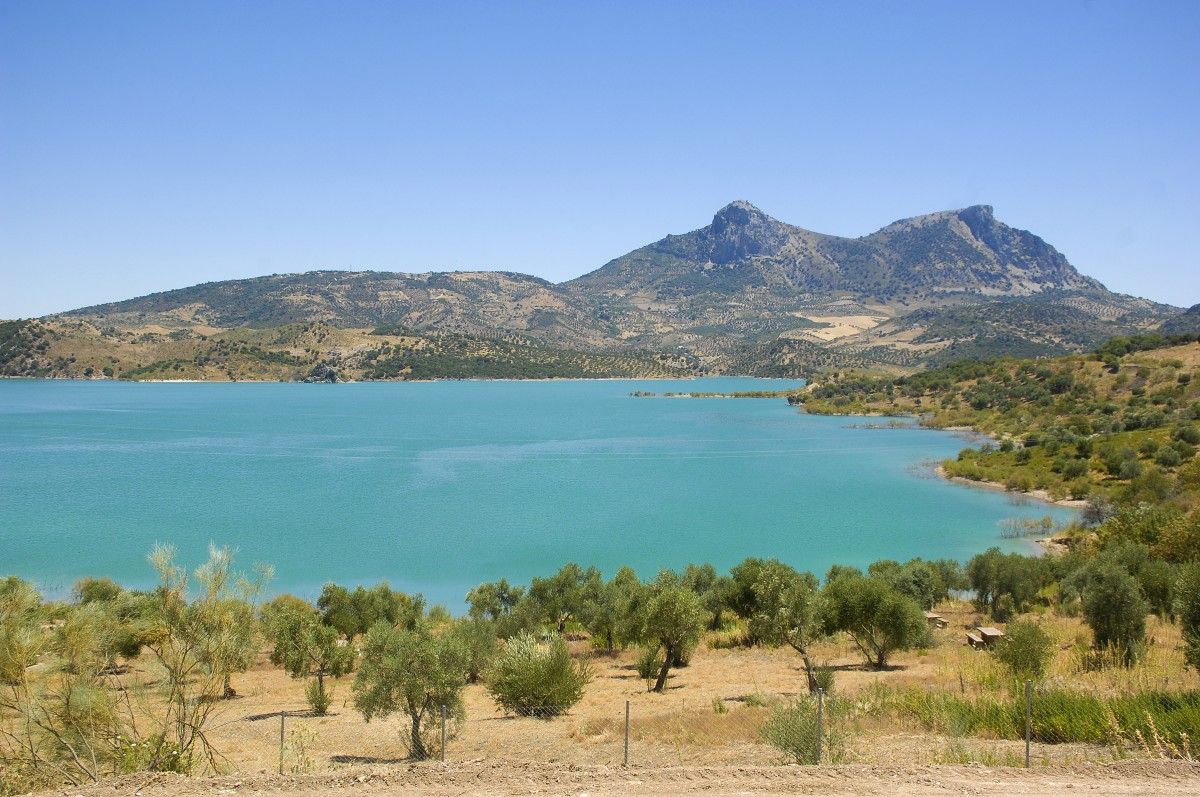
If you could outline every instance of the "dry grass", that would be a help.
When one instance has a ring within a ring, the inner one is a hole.
[[[807,692],[798,657],[789,650],[701,646],[688,667],[674,670],[665,695],[650,694],[634,668],[635,651],[594,655],[594,679],[581,702],[567,715],[547,720],[503,715],[481,686],[469,686],[466,695],[467,720],[448,746],[448,756],[456,761],[501,759],[610,766],[623,762],[626,701],[630,709],[630,757],[635,763],[663,765],[726,764],[767,764],[781,761],[780,754],[762,740],[758,729],[771,713],[766,703],[795,699]],[[938,607],[950,626],[933,632],[938,643],[929,650],[900,653],[886,672],[867,670],[849,641],[833,640],[814,646],[815,657],[835,668],[835,694],[855,703],[855,718],[845,726],[843,759],[863,763],[1023,763],[1023,742],[933,733],[872,709],[872,696],[907,689],[985,696],[1008,694],[1009,678],[990,654],[963,646],[964,630],[980,621],[968,603]],[[328,717],[308,717],[300,684],[267,664],[264,657],[254,669],[234,680],[241,697],[227,702],[213,740],[239,771],[271,771],[279,765],[280,710],[294,713],[288,721],[286,768],[297,769],[405,758],[403,717],[365,724],[350,704],[349,676],[336,685],[334,709]],[[1131,669],[1081,672],[1077,647],[1089,637],[1078,619],[1051,615],[1039,619],[1058,645],[1047,682],[1108,696],[1147,690],[1176,691],[1198,688],[1197,677],[1184,671],[1177,627],[1152,618],[1148,629],[1155,642],[1144,665]],[[1115,751],[1102,745],[1035,745],[1034,762],[1072,763],[1111,760]],[[592,655],[585,643],[574,643],[577,655]],[[1145,755],[1134,746],[1120,755]]]
[[[594,680],[580,703],[564,716],[548,719],[506,716],[478,684],[466,690],[466,721],[448,745],[448,759],[460,762],[502,760],[584,765],[620,765],[624,760],[626,703],[630,713],[630,763],[665,766],[774,764],[783,761],[780,753],[764,741],[759,730],[771,715],[771,705],[807,694],[799,658],[789,649],[728,647],[733,634],[715,635],[695,653],[689,667],[673,670],[665,694],[650,694],[634,668],[635,650],[609,655],[589,650],[586,642],[573,643],[576,655],[593,655]],[[969,604],[960,602],[937,609],[950,622],[947,628],[933,631],[936,644],[928,650],[899,653],[887,671],[868,670],[848,639],[829,640],[814,646],[814,657],[835,669],[834,699],[842,701],[839,760],[856,763],[893,764],[979,763],[1004,765],[1024,762],[1024,742],[971,736],[948,727],[935,732],[904,714],[879,709],[889,700],[908,692],[945,693],[979,701],[1007,699],[1011,680],[990,654],[964,646],[965,629],[981,621]],[[285,770],[298,772],[405,758],[406,717],[365,723],[351,705],[351,675],[334,683],[334,702],[329,716],[311,716],[304,701],[303,685],[269,664],[264,653],[250,671],[234,678],[238,697],[221,703],[208,735],[229,769],[244,772],[276,772],[280,763],[281,712],[289,712],[283,735]],[[1037,619],[1058,645],[1046,684],[1109,697],[1149,690],[1169,692],[1200,689],[1200,678],[1184,669],[1177,627],[1151,617],[1148,630],[1154,642],[1144,663],[1134,669],[1081,672],[1078,646],[1088,639],[1087,629],[1075,618],[1048,615]],[[1073,763],[1162,755],[1162,741],[1149,738],[1118,750],[1102,745],[1034,745],[1033,763]],[[136,665],[126,679],[145,680],[150,675]]]

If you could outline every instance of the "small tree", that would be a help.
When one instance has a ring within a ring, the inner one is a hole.
[[[465,676],[468,683],[478,683],[494,661],[497,652],[498,624],[495,620],[471,617],[458,620],[451,631],[458,639],[466,651],[467,668]]]
[[[425,617],[412,629],[394,628],[382,621],[370,628],[362,640],[362,658],[352,687],[355,707],[368,722],[376,717],[384,718],[397,711],[410,718],[409,745],[411,758],[418,760],[427,759],[437,748],[437,730],[443,705],[456,724],[464,717],[463,693],[466,687],[467,651],[454,634],[436,632]]]
[[[643,636],[647,640],[657,643],[664,651],[663,663],[652,691],[660,693],[664,691],[670,668],[681,650],[697,643],[704,628],[705,614],[699,598],[693,591],[677,584],[670,574],[662,573],[651,589],[651,594],[646,607]]]
[[[750,620],[751,636],[770,646],[788,645],[800,654],[805,670],[809,692],[814,695],[819,687],[816,670],[808,650],[812,642],[823,635],[823,623],[821,601],[816,578],[808,573],[801,574],[786,565],[773,561],[763,565],[754,586],[754,600],[757,610]]]
[[[544,644],[531,634],[523,633],[506,642],[490,675],[487,690],[502,708],[520,715],[555,716],[566,712],[582,698],[586,685],[592,681],[591,667],[587,659],[573,660],[565,640],[557,634]]]
[[[190,768],[194,751],[198,751],[209,766],[216,768],[216,754],[205,734],[205,727],[214,710],[216,697],[231,695],[230,674],[246,670],[258,650],[252,602],[270,577],[270,568],[260,566],[254,580],[232,569],[233,551],[210,545],[210,559],[195,571],[200,593],[190,603],[187,599],[188,572],[174,563],[174,548],[157,545],[148,557],[162,578],[160,585],[144,609],[142,640],[163,674],[160,682],[164,701],[156,719],[160,726],[146,769],[158,769],[166,765]]]
[[[1184,567],[1175,589],[1175,611],[1178,617],[1182,632],[1185,660],[1193,669],[1200,670],[1200,563],[1193,563]]]
[[[569,620],[579,619],[589,594],[594,594],[602,583],[599,571],[594,567],[589,567],[586,571],[577,564],[572,562],[565,565],[554,575],[548,578],[533,578],[524,599],[536,618],[554,625],[557,632],[562,635]]]
[[[883,670],[889,656],[896,651],[909,649],[917,645],[925,636],[926,625],[923,613],[918,605],[889,584],[877,578],[864,578],[848,575],[833,579],[822,591],[826,601],[825,628],[826,632],[843,631],[848,632],[870,666]]]
[[[282,596],[274,601],[266,614],[267,626],[273,645],[270,661],[285,670],[292,678],[299,679],[315,676],[315,686],[305,690],[309,705],[319,715],[325,714],[331,702],[323,680],[327,677],[336,678],[351,672],[356,652],[352,646],[340,644],[338,631],[322,622],[320,614],[310,607],[283,600]]]
[[[1003,637],[995,643],[994,654],[1016,677],[1023,679],[1037,679],[1043,676],[1053,656],[1054,643],[1047,633],[1037,624],[1025,622],[1015,622],[1009,624]]]
[[[1113,563],[1103,563],[1089,569],[1083,588],[1082,609],[1085,621],[1092,629],[1097,647],[1113,647],[1127,667],[1139,658],[1145,636],[1146,619],[1151,609],[1141,594],[1137,581],[1122,568]]]

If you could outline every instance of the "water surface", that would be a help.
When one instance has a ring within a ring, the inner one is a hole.
[[[775,557],[820,574],[833,562],[863,566],[879,558],[967,558],[991,546],[1026,551],[1028,543],[999,539],[998,521],[1012,517],[1070,517],[1066,511],[1041,505],[1015,506],[1003,495],[914,476],[914,464],[953,455],[966,444],[951,434],[926,430],[849,428],[854,419],[805,416],[781,400],[632,398],[631,391],[776,389],[769,380],[710,379],[683,382],[639,381],[368,383],[328,385],[0,381],[0,570],[37,581],[49,594],[62,594],[79,576],[110,576],[127,585],[147,587],[155,581],[144,555],[156,541],[173,543],[186,563],[202,561],[209,541],[239,547],[239,563],[268,562],[276,569],[272,588],[314,598],[325,580],[351,585],[385,579],[398,589],[421,592],[458,610],[468,587],[502,577],[522,583],[571,561],[599,566],[606,576],[627,564],[645,577],[692,562],[710,562],[722,571],[749,556]]]

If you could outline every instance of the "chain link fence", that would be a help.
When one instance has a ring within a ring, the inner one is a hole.
[[[436,741],[428,747],[428,760],[448,762],[489,760],[607,766],[681,766],[866,763],[871,764],[929,764],[974,763],[1002,766],[1032,766],[1118,760],[1129,757],[1191,759],[1200,753],[1200,692],[1106,696],[1064,690],[1057,685],[1028,682],[984,695],[953,694],[942,690],[876,688],[848,696],[749,696],[736,700],[717,700],[703,706],[663,708],[651,697],[583,708],[540,707],[513,714],[497,710],[469,712],[463,721],[434,716],[425,736]],[[229,771],[296,773],[362,763],[395,763],[411,760],[409,719],[405,715],[366,724],[350,710],[318,716],[306,711],[280,712],[229,719],[208,733]]]

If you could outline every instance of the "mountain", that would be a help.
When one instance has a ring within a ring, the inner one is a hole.
[[[599,269],[562,285],[576,296],[600,303],[626,339],[648,349],[684,349],[720,369],[744,364],[741,350],[748,342],[777,344],[771,360],[776,366],[807,359],[802,344],[819,346],[828,365],[912,367],[967,356],[1053,356],[1084,350],[1107,338],[1147,331],[1171,308],[1107,291],[1099,282],[1081,274],[1058,251],[1034,234],[999,223],[989,205],[902,219],[866,236],[852,239],[817,233],[780,222],[740,200],[720,209],[709,226],[681,235],[671,235],[614,260]]]
[[[1200,303],[1188,309],[1183,313],[1168,319],[1160,326],[1158,331],[1163,335],[1186,334],[1193,334],[1200,333]]]
[[[718,212],[709,226],[683,235],[670,236],[616,259],[596,271],[567,283],[572,289],[616,294],[653,290],[664,296],[686,296],[708,291],[727,294],[763,288],[779,294],[849,291],[884,298],[917,295],[924,291],[945,293],[978,291],[987,295],[1023,296],[1048,290],[1105,291],[1101,283],[1079,274],[1057,250],[1032,233],[1008,227],[995,219],[992,207],[983,205],[900,220],[864,238],[850,239],[813,232],[777,221],[745,201],[735,201]]]
[[[598,327],[591,311],[547,281],[540,278],[505,272],[410,273],[318,271],[210,283],[72,311],[64,315],[119,326],[157,325],[172,328],[191,326],[214,328],[266,328],[282,324],[319,322],[340,328],[368,328],[386,324],[417,330],[488,336],[503,331],[530,337],[550,345],[590,347],[608,338],[608,329]]]
[[[205,346],[173,347],[162,341],[226,339],[295,360],[229,370],[240,377],[299,373],[311,365],[361,376],[429,375],[442,366],[408,364],[409,354],[384,368],[365,355],[383,334],[404,352],[423,352],[435,363],[459,363],[446,372],[495,375],[494,363],[509,363],[515,373],[641,373],[664,368],[670,372],[796,376],[824,369],[878,369],[908,371],[965,357],[1052,356],[1089,350],[1108,338],[1152,331],[1180,310],[1112,292],[1078,271],[1056,249],[1036,235],[998,222],[991,207],[982,205],[899,220],[859,239],[831,236],[781,222],[741,200],[720,209],[707,226],[636,249],[579,278],[560,284],[511,272],[402,273],[323,271],[211,283],[75,310],[5,334],[20,353],[7,359],[6,371],[77,376],[86,358],[93,373],[121,373],[199,358],[204,375],[210,357],[228,353]],[[357,338],[327,334],[319,341],[307,332],[302,346],[289,334],[247,336],[246,331],[298,326],[353,331]],[[530,358],[544,365],[530,371],[512,364]]]

